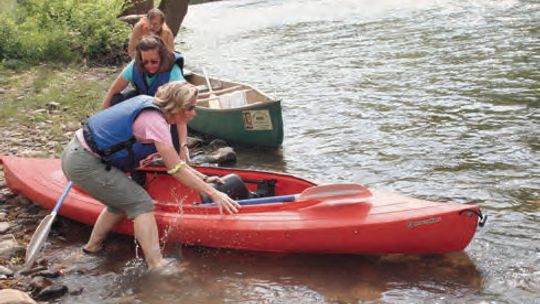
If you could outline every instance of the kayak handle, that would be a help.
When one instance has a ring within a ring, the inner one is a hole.
[[[465,209],[459,212],[460,215],[465,212],[468,211],[473,213],[477,215],[479,218],[478,226],[480,227],[484,227],[484,226],[487,221],[488,217],[487,213],[486,215],[482,214],[481,210]]]

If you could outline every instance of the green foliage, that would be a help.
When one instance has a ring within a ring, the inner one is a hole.
[[[130,29],[126,24],[118,20],[117,17],[123,9],[124,0],[18,0],[19,6],[12,11],[0,14],[0,61],[6,68],[15,68],[21,65],[35,64],[39,62],[58,62],[67,63],[85,60],[91,64],[113,64],[122,62],[126,57],[126,47]]]

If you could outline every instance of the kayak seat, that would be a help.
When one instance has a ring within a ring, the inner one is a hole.
[[[261,197],[264,197],[275,196],[275,185],[277,181],[274,179],[270,179],[272,180],[268,180],[256,181],[257,187],[256,193],[249,198]]]

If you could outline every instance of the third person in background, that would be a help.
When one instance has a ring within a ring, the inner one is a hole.
[[[174,51],[174,36],[171,30],[165,22],[165,16],[163,12],[157,8],[153,8],[147,12],[147,15],[139,20],[135,25],[129,39],[128,52],[131,58],[134,59],[136,54],[136,48],[140,40],[144,37],[151,34],[159,36],[163,41],[168,50],[172,52]]]

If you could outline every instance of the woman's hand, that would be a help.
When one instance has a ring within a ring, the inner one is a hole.
[[[118,93],[122,92],[129,84],[129,82],[123,78],[122,74],[120,73],[115,80],[109,89],[103,101],[102,102],[102,109],[105,109],[111,106],[111,101],[113,96]]]
[[[218,176],[206,176],[206,178],[204,178],[204,181],[208,183],[213,183],[224,184],[225,182]]]
[[[238,203],[231,199],[228,195],[224,193],[219,191],[215,191],[210,197],[211,197],[212,201],[216,203],[218,205],[220,212],[220,214],[223,214],[223,207],[230,214],[237,213],[241,207]]]

